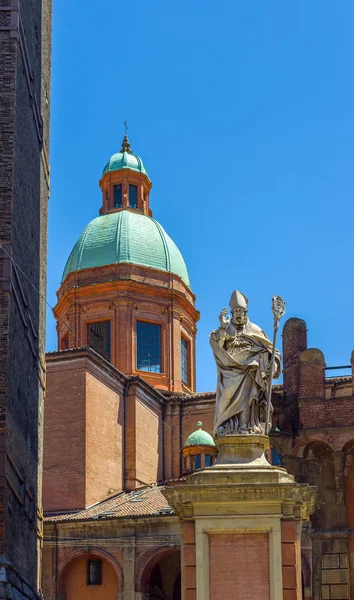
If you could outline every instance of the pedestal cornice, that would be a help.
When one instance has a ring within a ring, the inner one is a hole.
[[[269,447],[269,437],[262,435],[229,435],[215,439],[219,454],[214,465],[197,471],[180,481],[167,483],[164,494],[171,506],[182,519],[203,514],[230,514],[232,504],[232,511],[241,514],[279,514],[284,518],[300,518],[307,521],[315,506],[315,488],[306,483],[300,484],[295,482],[293,477],[283,468],[270,465],[263,452]]]

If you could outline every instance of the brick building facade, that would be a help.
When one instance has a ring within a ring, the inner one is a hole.
[[[184,573],[180,572],[181,535],[178,521],[161,492],[164,482],[182,477],[187,468],[201,466],[206,457],[186,463],[181,450],[200,420],[206,431],[213,432],[215,392],[195,393],[194,331],[198,317],[185,266],[160,225],[152,224],[149,197],[151,186],[144,166],[124,140],[122,150],[109,161],[102,179],[103,201],[100,216],[85,229],[68,261],[58,296],[57,306],[59,351],[47,355],[47,394],[45,412],[43,504],[46,510],[43,585],[45,599],[96,598],[134,600],[180,599],[182,579],[187,590],[186,600],[195,600],[195,561],[193,541],[184,540]],[[302,594],[305,599],[354,599],[353,492],[354,402],[352,376],[327,378],[325,360],[320,350],[307,348],[306,323],[298,319],[288,319],[283,330],[283,384],[273,387],[272,461],[282,464],[300,482],[318,486],[316,510],[302,532]],[[291,533],[283,558],[284,598],[300,598],[299,582],[291,580],[291,566],[286,551],[292,552]],[[140,243],[149,226],[150,247]]]
[[[20,2],[16,0],[1,0],[0,5],[0,281],[0,545],[0,597],[34,598],[40,590],[40,561],[42,541],[42,520],[41,495],[43,404],[45,384],[45,311],[47,221],[47,205],[49,194],[49,115],[51,48],[51,0]]]

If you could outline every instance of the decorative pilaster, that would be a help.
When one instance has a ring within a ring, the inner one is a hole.
[[[129,541],[129,546],[127,545],[124,546],[124,562],[123,566],[124,578],[124,600],[136,600],[135,587],[135,539],[133,536]]]

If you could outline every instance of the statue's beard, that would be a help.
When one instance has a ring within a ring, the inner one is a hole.
[[[249,317],[240,315],[233,318],[232,317],[232,321],[234,325],[236,328],[240,328],[246,325],[248,321],[248,318]]]

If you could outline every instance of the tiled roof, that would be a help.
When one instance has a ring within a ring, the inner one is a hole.
[[[210,392],[193,392],[189,393],[185,392],[174,392],[163,390],[159,390],[165,398],[171,399],[175,398],[179,400],[200,399],[204,399],[215,398],[216,394],[216,391]]]
[[[332,377],[326,378],[326,383],[350,383],[352,380],[352,376],[350,375],[351,376],[340,375],[342,376]]]
[[[174,514],[172,510],[168,505],[167,501],[160,491],[164,488],[160,486],[152,486],[138,489],[132,492],[128,493],[123,492],[115,496],[104,500],[84,510],[73,513],[50,515],[45,517],[45,522],[64,522],[79,521],[95,519],[122,518],[169,515]]]

